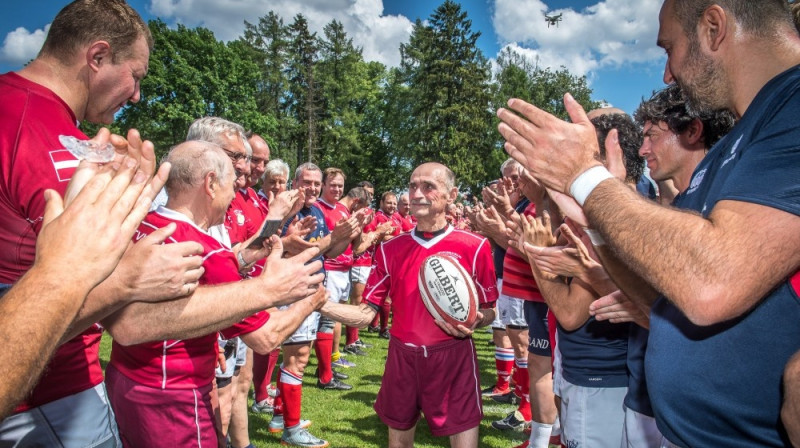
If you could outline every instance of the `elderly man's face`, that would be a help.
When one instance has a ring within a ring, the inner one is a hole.
[[[409,198],[407,194],[402,194],[398,202],[398,212],[403,216],[407,216],[410,211],[410,205]]]
[[[237,189],[246,188],[248,177],[250,173],[250,160],[245,149],[244,142],[240,137],[226,134],[221,137],[222,143],[221,147],[226,154],[231,158],[235,170],[236,180],[235,187]]]
[[[446,183],[446,174],[439,164],[427,163],[416,168],[411,176],[409,184],[409,196],[411,213],[419,219],[423,219],[427,217],[435,218],[444,214],[447,206],[454,199],[454,195]]]
[[[270,191],[276,195],[286,190],[287,186],[287,176],[283,174],[276,174],[267,176],[264,182],[263,189],[265,191]]]
[[[269,148],[265,141],[261,138],[254,135],[249,141],[252,151],[252,157],[250,161],[250,173],[248,181],[248,186],[256,185],[266,170],[266,165],[270,159],[270,153]]]

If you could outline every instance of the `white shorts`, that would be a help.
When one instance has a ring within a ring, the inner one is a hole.
[[[628,387],[602,388],[585,387],[574,385],[565,380],[561,384],[561,410],[562,440],[566,446],[601,448],[617,448],[621,446],[625,415],[623,403]]]
[[[555,334],[555,346],[553,352],[553,364],[552,368],[553,386],[553,391],[555,396],[561,397],[561,389],[563,382],[561,359],[560,351],[560,347],[558,343],[558,331]]]
[[[502,321],[500,313],[496,301],[495,306],[495,317],[491,325],[491,329],[505,330],[505,326]],[[500,291],[502,287],[502,278],[497,278],[497,291]]]
[[[351,283],[357,283],[366,284],[369,276],[371,272],[371,266],[353,266],[350,271],[350,279]]]
[[[670,446],[658,429],[654,418],[637,412],[625,407],[625,417],[624,421],[621,448],[659,448],[663,446]]]
[[[502,322],[506,328],[510,327],[528,327],[524,314],[524,300],[501,294],[500,293],[497,303],[497,312],[500,316]]]
[[[230,351],[232,356],[226,356],[226,370],[223,372],[218,365],[215,369],[215,374],[216,378],[232,378],[235,372],[235,369],[238,364],[237,361],[244,345],[245,357],[246,355],[246,347],[238,337],[233,338],[228,340],[221,338],[218,333],[218,342],[219,348],[224,350],[225,347],[228,343],[234,347]]]
[[[315,311],[305,318],[305,319],[293,334],[282,343],[284,344],[299,343],[303,343],[316,340],[316,336],[320,317],[319,313]]]
[[[350,270],[346,271],[327,271],[326,274],[325,286],[329,293],[329,301],[337,303],[344,303],[349,301],[349,296],[351,287],[350,278]]]

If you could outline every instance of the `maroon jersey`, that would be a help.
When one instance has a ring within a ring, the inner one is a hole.
[[[338,221],[344,218],[349,218],[351,214],[349,209],[341,203],[337,202],[333,205],[329,204],[320,198],[313,205],[323,212],[327,227],[332,232]],[[352,245],[349,243],[344,252],[335,258],[331,258],[325,257],[324,266],[325,270],[340,271],[347,271],[353,266],[354,262],[352,252]]]
[[[418,272],[424,260],[430,255],[439,253],[449,255],[459,262],[472,277],[477,289],[481,308],[491,307],[498,297],[495,274],[490,245],[486,239],[473,233],[457,230],[448,226],[445,232],[429,240],[421,239],[413,233],[405,233],[381,244],[374,255],[374,267],[367,282],[363,297],[366,302],[379,306],[390,296],[393,316],[390,334],[400,342],[427,346],[454,339],[437,326],[424,304],[418,288]]]
[[[59,135],[70,135],[82,140],[88,139],[76,126],[76,117],[66,103],[49,89],[25,79],[14,73],[0,74],[0,283],[13,284],[33,265],[36,239],[41,227],[45,204],[43,193],[45,189],[54,189],[63,196],[67,186],[79,162],[59,141]],[[102,329],[95,325],[58,348],[30,396],[14,410],[20,412],[91,388],[104,381],[99,360],[99,345]],[[75,244],[87,244],[77,240]]]
[[[502,292],[504,295],[520,299],[539,302],[545,302],[538,288],[529,263],[513,248],[509,247],[505,255],[503,262],[503,273]],[[523,215],[527,216],[536,217],[535,204],[531,203],[523,210]]]
[[[218,350],[216,332],[202,337],[184,340],[164,340],[130,346],[123,346],[113,342],[110,362],[123,374],[132,380],[149,387],[165,389],[189,389],[203,387],[210,384],[214,377]],[[138,229],[133,239],[137,240],[170,223],[175,223],[178,227],[165,244],[187,241],[195,241],[203,246],[203,266],[205,271],[199,282],[202,286],[234,282],[241,280],[236,259],[234,253],[194,224],[186,217],[180,213],[161,207],[155,211],[149,213]],[[269,315],[261,311],[230,327],[220,331],[224,338],[228,339],[257,330],[267,322]]]

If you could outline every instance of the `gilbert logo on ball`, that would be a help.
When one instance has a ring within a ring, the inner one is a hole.
[[[461,264],[448,255],[436,254],[428,257],[424,260],[419,270],[418,283],[421,297],[427,309],[435,319],[447,322],[454,326],[459,325],[470,327],[474,322],[476,318],[478,299],[476,287],[471,277]]]

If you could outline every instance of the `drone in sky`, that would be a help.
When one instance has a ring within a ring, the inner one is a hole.
[[[551,25],[555,25],[557,28],[559,22],[562,21],[562,14],[554,15],[552,16],[545,14],[545,20],[547,23],[548,29]]]

